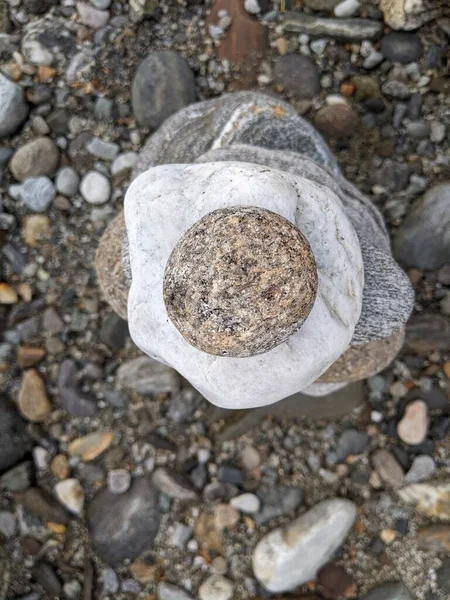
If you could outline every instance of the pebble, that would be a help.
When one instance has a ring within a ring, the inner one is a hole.
[[[57,454],[53,459],[50,464],[50,468],[53,474],[56,477],[61,480],[67,479],[70,471],[68,461],[65,455],[61,454]]]
[[[88,4],[83,2],[78,2],[76,6],[81,22],[85,25],[93,29],[99,29],[105,26],[109,20],[110,16],[109,11],[99,10]]]
[[[334,13],[336,17],[343,18],[351,17],[358,13],[360,8],[360,4],[359,0],[344,0],[336,5],[334,9]]]
[[[357,114],[349,105],[342,103],[337,103],[326,106],[319,110],[315,116],[314,121],[316,126],[327,138],[336,139],[342,139],[353,136],[358,127],[359,119]]]
[[[10,469],[3,474],[0,478],[0,486],[5,489],[12,492],[18,492],[23,491],[29,487],[30,487],[32,480],[32,462],[26,461]],[[4,452],[3,460],[3,464],[8,464],[5,460],[9,457]],[[20,446],[14,450],[18,453],[24,450]],[[29,440],[30,448],[31,446],[31,440]],[[22,458],[19,453],[19,460]],[[0,450],[4,450],[0,445]],[[2,462],[0,461],[0,471]],[[2,431],[0,427],[0,435]]]
[[[261,12],[261,8],[258,2],[258,0],[245,0],[244,5],[245,10],[250,14],[255,15],[259,14]]]
[[[192,536],[192,528],[185,525],[181,523],[175,523],[174,525],[173,532],[170,539],[170,545],[182,549],[184,549],[188,541]]]
[[[367,433],[365,432],[354,429],[345,430],[339,439],[336,450],[338,462],[343,462],[348,457],[352,455],[357,455],[362,453],[367,449],[370,439]]]
[[[138,358],[126,361],[121,365],[117,371],[116,382],[117,386],[142,394],[152,394],[164,392],[174,392],[178,391],[180,384],[179,378],[176,371],[149,357],[145,356],[140,356]]]
[[[412,121],[406,124],[406,131],[408,135],[414,139],[420,140],[429,138],[430,132],[430,125],[425,121]]]
[[[261,502],[259,498],[255,495],[251,493],[246,493],[235,497],[230,500],[230,505],[243,513],[252,514],[259,512],[261,506]]]
[[[50,230],[50,223],[49,218],[45,215],[30,215],[25,217],[24,226],[24,230],[23,228],[25,242],[28,246],[35,247],[39,246],[44,239],[47,238]]]
[[[24,373],[21,384],[17,400],[19,410],[26,419],[32,422],[42,422],[48,417],[52,410],[52,406],[48,398],[44,383],[38,372],[34,369],[29,369]]]
[[[12,157],[10,164],[10,170],[14,177],[19,181],[42,175],[52,175],[55,171],[59,162],[59,150],[51,139],[47,137],[39,137],[27,143],[19,148]]]
[[[257,545],[253,554],[253,570],[258,581],[269,591],[275,593],[289,591],[315,578],[319,569],[328,562],[336,550],[342,545],[353,525],[356,515],[356,506],[348,500],[335,498],[319,503],[295,520],[289,523],[284,527],[275,529],[263,538]]]
[[[112,594],[116,593],[119,589],[119,580],[117,575],[113,569],[109,568],[106,568],[101,571],[100,580],[102,587],[103,594],[108,594],[112,593]]]
[[[78,371],[75,361],[68,359],[61,363],[58,379],[58,385],[59,397],[65,410],[72,416],[81,417],[92,417],[97,411],[97,404],[94,396],[87,392],[83,391],[80,387],[80,383],[78,379]]]
[[[46,211],[56,196],[56,190],[51,180],[45,176],[41,176],[39,177],[33,177],[26,179],[20,187],[20,198],[28,208],[36,212],[42,212]]]
[[[14,304],[18,302],[18,296],[16,291],[10,285],[3,282],[4,283],[0,283],[0,304],[5,305],[10,305]]]
[[[63,585],[63,593],[71,600],[78,600],[81,596],[82,588],[80,582],[74,579],[67,582]]]
[[[411,97],[412,91],[406,83],[399,81],[394,80],[390,80],[385,82],[382,86],[382,91],[386,96],[390,96],[401,100],[405,100]]]
[[[304,33],[318,37],[328,37],[353,41],[371,40],[376,38],[382,33],[383,27],[383,23],[368,19],[364,19],[354,18],[350,19],[330,18],[322,18],[305,14],[301,12],[290,12],[283,22],[283,27],[284,31],[296,33]]]
[[[333,600],[343,598],[351,598],[355,597],[357,589],[356,584],[352,576],[340,565],[333,563],[329,563],[320,569],[317,576],[318,589],[323,597],[328,600]]]
[[[437,121],[432,121],[430,125],[430,140],[434,143],[439,144],[443,142],[446,136],[446,127],[444,123]]]
[[[125,173],[133,169],[137,162],[138,158],[138,154],[134,152],[125,152],[127,153],[120,154],[116,157],[111,165],[111,175],[116,176]]]
[[[361,599],[363,600],[415,600],[411,594],[408,589],[403,583],[399,582],[393,583],[388,583],[376,588],[372,590]]]
[[[370,70],[376,67],[383,62],[384,58],[384,57],[382,53],[377,51],[373,51],[364,59],[363,64],[363,68],[367,70]]]
[[[31,568],[31,575],[34,580],[44,588],[45,592],[52,598],[57,597],[57,598],[61,597],[62,589],[60,581],[51,565],[43,562],[38,562]]]
[[[107,316],[102,325],[99,336],[101,341],[113,350],[117,351],[123,348],[128,337],[129,333],[127,322],[120,318],[114,311]]]
[[[448,481],[440,484],[433,484],[421,483],[413,484],[401,489],[397,493],[404,502],[415,504],[417,509],[424,515],[432,518],[436,517],[442,520],[450,521],[450,485]]]
[[[216,531],[220,532],[226,529],[230,529],[234,527],[239,521],[240,517],[238,510],[230,505],[222,503],[215,506],[214,509],[214,524]]]
[[[258,495],[262,502],[262,510],[255,516],[255,520],[262,525],[268,522],[272,519],[291,514],[302,504],[304,497],[304,491],[300,488],[281,486],[262,488],[258,491]]]
[[[274,71],[275,81],[282,86],[285,92],[294,99],[312,99],[321,93],[320,76],[317,66],[310,58],[296,54],[286,54],[288,55],[278,57],[275,62]]]
[[[424,313],[424,314],[413,315],[407,323],[406,331],[405,348],[419,355],[425,355],[440,350],[447,351],[450,347],[450,326],[448,320],[437,314]]]
[[[426,403],[421,400],[417,400],[408,404],[403,417],[397,425],[397,432],[401,440],[407,444],[412,445],[417,445],[422,443],[425,439],[427,435],[429,422],[428,417],[428,408]]]
[[[171,51],[162,51],[152,53],[139,64],[132,83],[132,101],[133,111],[139,126],[155,129],[172,114],[196,100],[194,76],[187,62],[179,55]]]
[[[34,515],[38,516],[45,522],[51,522],[64,525],[68,525],[69,518],[67,513],[56,500],[54,497],[49,495],[42,490],[34,487],[30,487],[23,491],[16,492],[14,496],[17,503],[22,505]]]
[[[155,470],[152,476],[152,481],[156,488],[171,498],[184,501],[194,500],[197,496],[195,491],[187,480],[180,474],[172,470],[162,467]]]
[[[380,48],[381,52],[386,58],[392,62],[397,62],[407,64],[420,59],[423,52],[423,48],[418,34],[414,32],[407,32],[395,31],[386,35],[381,39]]]
[[[13,513],[5,510],[0,510],[0,532],[4,537],[9,538],[13,536],[16,530],[16,518]]]
[[[158,584],[157,593],[158,600],[193,600],[193,596],[185,590],[179,587],[164,581]]]
[[[29,109],[24,96],[24,92],[22,87],[11,81],[0,72],[0,138],[8,136],[16,132],[27,117]]]
[[[48,307],[44,312],[42,321],[43,329],[48,333],[54,335],[58,334],[62,332],[64,328],[64,324],[62,320],[58,314],[53,307]]]
[[[228,483],[236,485],[241,485],[243,481],[244,476],[242,471],[238,468],[233,465],[227,463],[220,465],[218,472],[218,480],[223,483]]]
[[[110,98],[100,97],[96,101],[94,111],[95,117],[99,120],[108,122],[112,120],[113,108],[113,102]]]
[[[114,434],[110,432],[94,432],[78,438],[71,442],[68,446],[69,455],[78,457],[85,462],[92,461],[103,453],[110,446],[114,439]]]
[[[109,491],[114,494],[122,494],[126,492],[130,488],[131,482],[131,473],[125,469],[116,469],[108,472],[108,476],[107,481]]]
[[[423,550],[434,552],[439,552],[449,554],[450,552],[450,525],[432,525],[418,530],[417,535],[417,545]]]
[[[251,471],[255,469],[260,466],[261,460],[260,454],[257,449],[252,446],[246,445],[242,450],[240,454],[240,461],[243,467],[247,471]]]
[[[386,449],[379,449],[372,454],[372,464],[383,482],[388,486],[394,488],[401,487],[404,483],[404,473],[402,467],[393,455]]]
[[[450,594],[450,558],[445,557],[447,558],[443,559],[441,567],[437,570],[436,575],[436,582],[440,589],[446,594]]]
[[[111,0],[90,0],[94,7],[102,11],[106,10],[110,7],[111,3]]]
[[[160,520],[159,495],[147,478],[135,479],[129,490],[125,494],[116,495],[105,489],[98,492],[87,508],[87,521],[91,538],[99,556],[113,567],[121,565],[125,559],[133,560],[139,556],[145,551],[152,549],[159,526]]]
[[[50,455],[46,449],[39,446],[35,446],[32,451],[34,463],[37,469],[43,471],[41,470],[47,469],[49,461]]]
[[[117,156],[120,148],[117,144],[110,142],[106,142],[96,137],[92,137],[89,141],[86,146],[87,151],[94,156],[100,159],[109,161],[113,161]]]
[[[58,499],[64,507],[68,509],[72,513],[78,516],[82,514],[84,506],[85,498],[84,491],[80,483],[77,479],[67,479],[57,483],[55,486],[55,493]]]
[[[431,476],[436,470],[436,465],[434,460],[431,456],[425,455],[418,455],[414,460],[410,469],[405,477],[405,483],[416,483],[424,480]]]
[[[231,600],[233,593],[233,583],[221,575],[211,575],[202,583],[199,589],[199,596],[200,600]]]
[[[106,203],[109,199],[111,194],[111,186],[109,180],[104,175],[97,171],[91,170],[82,177],[80,188],[80,192],[83,197],[89,204],[98,205]]]
[[[60,169],[57,174],[55,181],[56,189],[58,193],[64,196],[71,198],[77,194],[79,189],[80,179],[79,175],[74,168],[69,166],[65,166]]]

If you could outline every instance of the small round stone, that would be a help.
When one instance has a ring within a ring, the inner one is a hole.
[[[186,340],[196,348],[213,355],[244,357],[266,352],[285,341],[303,324],[312,309],[317,291],[317,272],[314,257],[308,242],[297,228],[281,216],[265,209],[238,206],[214,211],[201,219],[184,234],[172,252],[166,266],[164,281],[164,300],[169,317]]]
[[[78,191],[79,187],[79,183],[80,179],[78,174],[73,167],[65,166],[60,169],[57,174],[56,179],[56,188],[58,193],[70,198],[76,195]]]
[[[89,171],[82,179],[80,187],[80,191],[83,197],[88,203],[96,205],[103,204],[109,200],[111,192],[111,188],[109,180],[104,175],[97,171]]]
[[[399,436],[402,441],[409,445],[416,445],[420,444],[425,440],[428,430],[429,423],[428,416],[428,408],[426,403],[421,400],[415,400],[407,405],[404,415],[398,424],[397,431]]]
[[[233,594],[233,584],[226,578],[220,575],[211,575],[200,585],[199,594],[200,600],[230,600]]]
[[[117,469],[109,472],[107,482],[109,491],[114,494],[122,494],[126,492],[129,488],[131,484],[131,473],[125,469]]]
[[[47,210],[56,195],[56,191],[52,182],[49,178],[45,176],[33,177],[25,181],[20,188],[20,198],[28,208],[36,212],[41,212]]]

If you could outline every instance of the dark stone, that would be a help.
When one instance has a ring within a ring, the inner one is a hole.
[[[443,415],[435,419],[432,423],[430,429],[430,435],[433,439],[438,440],[446,439],[445,438],[450,430],[450,420],[448,416]]]
[[[396,31],[388,34],[381,39],[380,50],[385,57],[392,62],[398,62],[408,64],[421,58],[423,50],[419,35],[414,32],[404,32]]]
[[[427,439],[419,445],[408,446],[409,452],[414,455],[428,455],[433,456],[435,449],[435,443],[432,439]]]
[[[388,583],[374,589],[364,596],[362,600],[415,600],[411,594],[408,589],[403,583],[399,582],[393,583]]]
[[[95,135],[89,131],[84,131],[79,134],[69,143],[68,154],[72,162],[73,167],[78,171],[82,171],[91,169],[95,162],[95,157],[87,151],[86,147],[89,142]]]
[[[367,449],[369,442],[369,437],[367,433],[353,429],[350,429],[343,432],[338,442],[336,450],[337,458],[339,462],[343,461],[349,456],[363,453]]]
[[[37,516],[45,522],[52,522],[67,525],[69,521],[69,516],[61,506],[54,498],[38,488],[29,488],[21,492],[14,493],[14,497],[17,503],[22,505],[31,513]]]
[[[53,91],[51,87],[41,84],[39,84],[31,88],[28,88],[26,92],[26,97],[29,102],[33,104],[38,105],[46,103],[50,101],[53,95]]]
[[[125,559],[133,560],[139,556],[146,550],[151,550],[158,531],[160,520],[159,495],[147,477],[135,481],[126,493],[119,495],[113,494],[106,489],[101,490],[90,503],[87,510],[87,522],[91,538],[97,552],[102,559],[113,566],[120,566]]]
[[[408,455],[407,451],[400,447],[396,447],[392,449],[392,452],[395,457],[405,471],[409,470],[410,464],[410,459]]]
[[[136,119],[140,126],[155,129],[172,114],[196,100],[194,77],[186,61],[179,55],[171,51],[160,51],[151,54],[141,62],[135,74],[132,86],[132,101],[133,109]]]
[[[119,317],[115,312],[111,312],[106,318],[100,331],[100,340],[110,348],[113,350],[117,351],[123,348],[129,334],[127,322]]]
[[[323,597],[328,600],[333,600],[335,599],[353,597],[356,591],[356,584],[352,576],[340,565],[329,563],[320,569],[317,576],[318,586],[318,590]]]
[[[410,98],[408,102],[407,109],[407,113],[408,117],[411,121],[415,121],[420,119],[422,109],[423,101],[422,94],[418,93],[414,93]]]
[[[12,327],[18,323],[30,317],[36,316],[42,312],[45,307],[45,301],[42,299],[37,299],[30,302],[19,304],[14,307],[9,313],[7,323],[8,323],[8,327]]]
[[[203,491],[203,496],[207,502],[212,502],[220,500],[228,501],[239,493],[237,488],[233,485],[224,483],[217,482],[213,482],[207,485]]]
[[[291,514],[303,503],[304,497],[304,492],[301,488],[297,488],[284,486],[278,486],[276,487],[268,487],[260,489],[257,494],[262,503],[262,508],[259,513],[255,515],[255,519],[261,526],[273,519]]]
[[[203,464],[198,464],[190,473],[190,477],[194,485],[197,490],[203,490],[208,480],[208,472],[206,466]]]
[[[55,0],[24,0],[23,4],[25,9],[30,13],[34,15],[38,15],[42,14],[46,12],[53,6],[57,3]]]
[[[374,175],[373,183],[379,184],[391,192],[398,192],[405,189],[408,186],[410,174],[410,168],[408,164],[396,162],[390,159],[386,159],[381,167]]]
[[[9,263],[11,267],[14,272],[20,275],[24,269],[27,263],[27,256],[23,253],[18,250],[15,246],[10,243],[6,243],[2,248],[2,252],[4,256]]]
[[[403,519],[398,519],[395,524],[395,528],[398,533],[402,536],[405,536],[408,532],[409,527],[409,523],[408,519],[407,519],[401,518]]]
[[[441,567],[437,570],[436,574],[437,576],[436,581],[439,588],[444,594],[450,594],[450,558],[445,558],[442,563]]]
[[[425,355],[431,352],[439,350],[445,351],[450,349],[450,325],[447,319],[439,315],[433,314],[417,314],[412,316],[406,325],[405,350],[414,352],[418,354]]]
[[[369,549],[372,554],[376,556],[380,556],[384,553],[385,549],[385,545],[383,541],[382,541],[380,537],[375,537],[372,541],[369,546]]]
[[[56,574],[52,566],[46,563],[39,562],[34,565],[31,571],[32,578],[48,593],[50,597],[61,597],[62,589],[61,583]]]
[[[243,483],[244,477],[242,470],[232,465],[226,464],[221,464],[218,470],[218,480],[222,483],[230,483],[234,485],[240,485]]]
[[[69,131],[68,123],[69,121],[69,115],[65,109],[61,108],[56,108],[46,119],[47,123],[53,132],[58,135],[66,135]]]
[[[22,491],[32,485],[33,475],[33,463],[26,461],[5,472],[0,478],[0,487],[1,487],[12,492]]]
[[[72,416],[89,417],[94,415],[97,411],[97,404],[95,398],[92,394],[82,391],[78,379],[78,372],[75,361],[68,359],[61,363],[58,379],[59,394],[62,405]]]
[[[276,82],[282,86],[287,95],[295,99],[311,99],[320,94],[321,90],[319,71],[315,63],[308,57],[296,54],[289,54],[287,55],[278,57],[275,63],[274,74]]]
[[[26,430],[26,423],[19,414],[13,404],[9,399],[2,395],[0,398],[0,472],[7,470],[19,462],[32,448],[32,441]]]

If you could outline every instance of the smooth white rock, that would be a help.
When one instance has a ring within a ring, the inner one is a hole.
[[[199,589],[199,596],[200,600],[230,600],[233,594],[233,583],[221,575],[210,575],[202,584]]]
[[[284,527],[278,528],[266,535],[257,545],[253,554],[253,568],[255,576],[266,589],[274,593],[289,591],[315,578],[318,571],[323,565],[329,561],[337,549],[342,545],[351,529],[356,517],[356,507],[350,500],[335,498],[321,502],[295,520]]]
[[[119,174],[132,169],[136,165],[138,158],[138,154],[134,152],[130,151],[117,156],[111,165],[110,169],[113,176],[115,176]]]
[[[81,182],[80,191],[83,197],[88,203],[97,205],[99,204],[103,204],[109,200],[111,192],[111,188],[110,183],[106,176],[97,171],[89,171],[83,178]]]
[[[213,162],[193,165],[165,165],[152,168],[133,181],[126,194],[125,212],[132,280],[128,302],[129,327],[133,341],[149,356],[175,368],[212,403],[227,408],[247,408],[270,404],[310,386],[349,346],[361,309],[363,281],[363,265],[359,243],[352,225],[345,215],[340,201],[332,191],[301,177],[248,163]],[[280,214],[298,227],[309,241],[316,260],[319,281],[317,298],[310,314],[301,328],[286,341],[267,353],[247,358],[216,357],[197,350],[186,341],[168,318],[162,292],[165,266],[172,250],[186,230],[211,211],[236,205],[261,207]]]
[[[351,17],[357,13],[360,7],[360,3],[359,0],[344,0],[341,2],[334,8],[334,13],[336,17],[343,18]]]
[[[250,493],[245,493],[230,499],[230,505],[235,508],[241,512],[249,514],[254,514],[259,512],[261,506],[261,502],[258,497],[254,494]]]
[[[255,15],[260,13],[261,12],[261,8],[258,2],[258,0],[245,0],[244,5],[245,10],[250,14],[254,14]]]
[[[66,479],[56,484],[55,488],[55,492],[58,499],[69,511],[76,515],[80,515],[83,511],[85,498],[83,489],[80,483],[77,479]]]
[[[67,197],[72,197],[76,195],[78,191],[79,187],[80,178],[78,174],[74,168],[69,166],[64,166],[58,171],[55,182],[57,191],[61,194]]]

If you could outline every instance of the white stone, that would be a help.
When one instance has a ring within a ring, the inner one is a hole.
[[[14,133],[27,117],[28,113],[28,108],[24,98],[24,94],[23,89],[0,73],[0,138]]]
[[[31,63],[35,65],[42,66],[49,66],[53,63],[54,57],[52,53],[44,46],[40,42],[36,40],[25,40],[22,44],[22,51],[27,60]]]
[[[78,12],[80,17],[81,22],[85,25],[94,29],[98,29],[106,25],[108,21],[110,16],[108,11],[99,10],[88,4],[83,2],[78,2],[76,6]]]
[[[200,600],[231,600],[233,593],[233,584],[226,578],[220,575],[210,575],[202,584],[199,589],[199,596]]]
[[[284,527],[277,528],[262,539],[255,548],[253,556],[253,567],[254,573],[259,582],[270,592],[277,593],[288,591],[316,578],[317,571],[329,561],[337,549],[343,544],[356,518],[356,507],[350,500],[336,498],[323,501],[295,520]]]
[[[7,538],[11,537],[14,535],[16,528],[16,518],[12,512],[6,511],[1,510],[0,513],[0,534]]]
[[[111,175],[115,176],[132,169],[136,165],[138,158],[138,154],[134,152],[126,152],[117,156],[111,165]]]
[[[250,14],[258,14],[261,12],[261,8],[257,0],[245,0],[244,5],[245,10]]]
[[[343,18],[351,17],[356,14],[359,10],[360,4],[359,0],[344,0],[338,4],[334,9],[334,13],[336,17]]]
[[[96,137],[94,137],[87,143],[86,148],[89,153],[94,156],[103,160],[107,160],[111,161],[115,159],[120,149],[118,145],[112,142],[108,142]]]
[[[81,182],[80,191],[83,197],[88,203],[97,205],[99,204],[103,204],[109,200],[111,192],[111,188],[110,183],[106,176],[97,171],[89,171],[83,178]]]
[[[60,169],[57,174],[55,182],[56,186],[57,192],[67,197],[72,197],[76,195],[78,191],[79,187],[80,178],[78,174],[74,168],[69,166],[65,166]]]
[[[301,177],[247,163],[213,162],[193,165],[165,165],[152,168],[133,181],[126,194],[125,213],[132,279],[128,303],[129,326],[133,340],[146,354],[176,369],[213,404],[228,408],[247,408],[270,404],[307,387],[329,367],[349,345],[361,311],[363,280],[363,266],[360,248],[354,229],[345,215],[340,201],[332,191]],[[247,358],[218,357],[201,352],[186,342],[167,316],[162,293],[165,267],[170,254],[183,233],[202,217],[214,210],[237,205],[261,207],[280,214],[298,227],[309,241],[316,260],[319,284],[315,304],[303,326],[286,341],[267,353]]]
[[[245,493],[230,499],[230,505],[240,511],[244,513],[253,514],[259,512],[261,505],[259,498],[255,494],[249,493]]]
[[[80,483],[77,479],[66,479],[56,484],[55,488],[55,492],[58,499],[69,511],[76,515],[80,515],[83,511],[85,498],[83,489]]]

